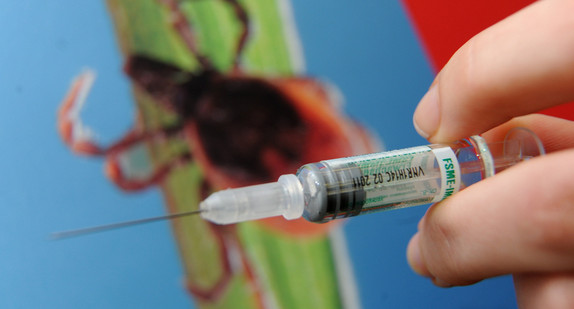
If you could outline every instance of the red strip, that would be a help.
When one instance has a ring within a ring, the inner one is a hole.
[[[402,0],[404,6],[416,31],[434,70],[438,72],[448,61],[454,52],[468,40],[476,34],[508,16],[535,1],[532,0],[485,0],[475,1],[441,0],[426,1],[422,0]],[[543,113],[567,119],[574,120],[574,102],[543,111]]]

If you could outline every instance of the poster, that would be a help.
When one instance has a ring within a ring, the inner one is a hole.
[[[108,146],[138,124],[131,82],[122,71],[124,58],[109,3],[101,2],[84,3],[20,1],[0,4],[0,37],[4,43],[0,59],[0,73],[4,112],[0,114],[0,138],[3,150],[0,202],[3,206],[0,221],[3,231],[0,241],[0,307],[13,308],[158,308],[191,308],[197,304],[186,288],[185,270],[170,221],[60,241],[50,241],[50,233],[58,231],[163,214],[166,210],[165,197],[157,187],[128,195],[110,182],[103,171],[104,159],[77,157],[62,140],[57,128],[57,113],[74,77],[88,67],[96,71],[97,78],[81,113],[83,122],[92,129],[97,141]],[[291,1],[292,15],[302,49],[301,75],[327,80],[338,88],[345,97],[343,114],[371,131],[388,150],[427,143],[413,130],[411,117],[417,103],[432,80],[434,74],[403,4],[397,1],[369,1],[353,5],[340,1]],[[511,279],[507,277],[493,279],[465,288],[441,289],[410,272],[404,256],[406,245],[426,207],[407,209],[355,218],[344,223],[342,229],[357,293],[354,302],[363,308],[398,307],[512,307],[515,303]]]

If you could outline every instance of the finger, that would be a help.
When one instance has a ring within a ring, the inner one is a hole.
[[[518,305],[521,309],[538,308],[574,308],[574,273],[553,273],[551,274],[526,274],[514,275],[514,281]]]
[[[549,116],[536,114],[516,118],[483,134],[487,141],[499,141],[503,140],[508,131],[515,127],[522,127],[527,128],[536,133],[538,137],[542,140],[545,148],[549,153],[574,147],[574,122]],[[408,256],[411,267],[418,273],[424,276],[432,277],[420,255],[419,244],[420,235],[417,233],[409,243]],[[422,229],[423,221],[419,225],[419,229]],[[449,285],[439,281],[438,284]]]
[[[420,102],[414,115],[414,123],[419,133],[433,142],[451,141],[481,133],[516,116],[528,114],[552,106],[571,101],[574,97],[574,30],[574,1],[560,0],[550,0],[537,2],[477,35],[457,51],[439,74],[428,92]]]
[[[461,285],[473,283],[486,278],[510,273],[564,271],[574,271],[574,190],[573,175],[574,149],[557,152],[521,163],[493,177],[480,182],[431,207],[421,222],[419,234],[412,239],[408,249],[408,257],[415,271],[433,278],[438,285]]]

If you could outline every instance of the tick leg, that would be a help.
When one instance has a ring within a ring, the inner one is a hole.
[[[126,171],[126,167],[122,166],[122,162],[121,157],[124,153],[119,152],[107,156],[105,170],[108,177],[111,180],[121,189],[127,191],[138,191],[160,183],[168,176],[173,169],[180,167],[192,161],[192,157],[190,153],[186,152],[174,159],[155,168],[150,174],[145,177],[130,177]]]
[[[192,54],[196,56],[198,60],[204,69],[212,67],[208,59],[198,51],[196,37],[193,31],[192,24],[181,10],[179,6],[179,1],[175,0],[158,0],[168,8],[171,14],[171,22],[173,27],[180,36]],[[240,24],[240,32],[238,40],[236,44],[235,53],[233,61],[233,70],[237,72],[239,69],[239,60],[244,49],[249,35],[249,17],[244,7],[236,0],[221,0],[231,5],[233,11]]]
[[[85,71],[78,76],[73,82],[58,112],[58,120],[57,120],[59,132],[64,142],[75,152],[82,155],[90,155],[97,156],[106,155],[123,151],[134,145],[147,140],[168,138],[178,133],[182,129],[182,124],[178,123],[169,126],[165,126],[155,130],[147,131],[143,131],[135,129],[131,130],[122,138],[110,146],[104,147],[95,142],[91,130],[83,124],[80,115],[81,110],[86,101],[87,96],[92,86],[95,76],[94,71]]]
[[[89,128],[83,125],[79,114],[95,78],[95,74],[91,71],[86,71],[75,79],[58,112],[58,124],[59,132],[65,144],[78,154],[85,155],[107,157],[106,170],[111,180],[122,189],[130,191],[142,189],[162,181],[173,168],[192,161],[191,155],[187,152],[181,154],[176,158],[157,167],[144,177],[130,178],[122,165],[122,157],[132,148],[146,142],[157,141],[173,138],[181,132],[182,124],[178,123],[153,130],[147,131],[132,129],[119,140],[109,146],[102,146],[93,139]]]
[[[218,225],[208,222],[208,225],[211,230],[211,234],[216,238],[219,249],[219,261],[212,261],[215,263],[219,262],[219,266],[222,272],[215,282],[211,285],[206,287],[205,284],[198,284],[190,276],[187,280],[187,289],[198,301],[214,303],[220,301],[233,278],[233,272],[231,264],[231,259],[237,257],[231,253],[236,250],[234,243],[230,241],[229,233],[234,233],[229,231],[230,227]]]
[[[182,39],[184,43],[189,50],[197,59],[200,64],[204,69],[208,69],[212,67],[212,66],[208,58],[201,54],[198,49],[196,37],[191,23],[186,17],[179,7],[179,1],[175,0],[157,0],[161,3],[165,5],[168,9],[171,15],[170,21],[173,27]]]
[[[64,141],[74,152],[82,154],[102,154],[102,149],[92,142],[92,134],[90,130],[84,126],[80,119],[79,114],[95,78],[95,73],[88,70],[76,77],[72,84],[68,93],[64,99],[58,113],[58,129],[61,136]]]
[[[244,7],[236,0],[223,0],[232,6],[235,14],[241,26],[240,35],[237,42],[234,60],[233,64],[233,68],[236,73],[239,69],[239,63],[241,55],[245,47],[249,34],[249,17]]]

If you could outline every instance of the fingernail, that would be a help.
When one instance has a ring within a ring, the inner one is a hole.
[[[438,129],[440,118],[440,111],[437,85],[435,82],[421,100],[415,111],[413,118],[413,123],[418,134],[427,139],[434,135]]]
[[[419,232],[413,236],[408,245],[407,250],[407,260],[412,270],[416,273],[422,276],[429,277],[432,276],[426,267],[421,255],[419,241],[420,237]]]

